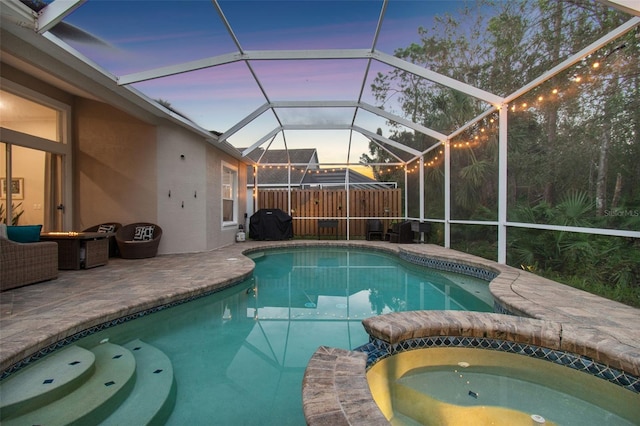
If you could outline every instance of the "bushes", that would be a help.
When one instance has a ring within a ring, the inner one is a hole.
[[[517,228],[510,228],[509,233],[508,263],[513,266],[521,267],[546,277],[634,306],[640,307],[640,243],[637,239],[570,232]],[[510,212],[510,220],[515,222],[538,223],[566,226],[589,227],[605,227],[606,218],[596,216],[591,202],[584,193],[570,193],[562,199],[560,203],[553,207],[543,202],[530,208],[521,206]],[[636,223],[627,223],[630,227],[640,228],[640,218],[631,216],[625,219]]]

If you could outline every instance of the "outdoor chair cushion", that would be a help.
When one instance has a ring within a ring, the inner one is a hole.
[[[113,236],[109,237],[109,257],[115,257],[119,255],[118,245],[115,238],[115,233],[122,227],[122,224],[117,222],[106,222],[106,223],[95,225],[84,230],[83,232],[113,232],[114,234]]]
[[[23,243],[31,243],[40,241],[40,236],[42,225],[24,225],[20,226],[7,226],[7,233],[8,239],[16,242]]]
[[[155,257],[157,253],[162,234],[162,228],[156,224],[150,223],[133,223],[121,227],[116,233],[116,240],[121,257],[128,259],[135,259]],[[136,231],[141,227],[151,238],[147,240],[140,239],[136,239],[136,233],[138,232],[138,238],[142,238],[142,231]]]

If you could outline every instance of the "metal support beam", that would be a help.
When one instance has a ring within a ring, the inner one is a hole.
[[[556,75],[582,60],[587,56],[598,50],[604,46],[640,25],[640,17],[634,17],[625,23],[589,45],[556,66],[544,73],[539,77],[523,87],[509,95],[504,99],[504,103],[508,103],[547,81]]]
[[[444,232],[444,248],[451,248],[451,206],[451,151],[450,146],[451,140],[448,138],[444,144]]]
[[[420,201],[419,216],[420,222],[423,222],[425,218],[425,196],[424,189],[425,183],[424,176],[425,178],[424,167],[424,156],[421,156],[419,160],[419,203]],[[422,243],[424,240],[424,233],[420,232],[420,239]]]
[[[275,137],[282,129],[281,127],[277,127],[261,138],[256,142],[248,148],[243,151],[242,153],[242,157],[245,157],[253,151],[259,147],[270,138]]]
[[[373,132],[367,130],[358,126],[348,126],[358,132],[368,137],[379,141],[385,144],[389,145],[416,156],[420,155],[420,152],[412,148],[406,146],[400,143],[384,137]]]
[[[499,128],[498,173],[498,263],[506,264],[507,256],[507,178],[508,173],[507,166],[507,155],[508,149],[507,145],[508,129],[508,105],[504,104],[500,109]]]
[[[85,0],[68,0],[66,1],[54,1],[50,3],[40,11],[36,24],[36,31],[41,34],[49,30],[63,20],[67,16],[87,1]]]
[[[440,74],[420,66],[390,55],[377,51],[374,54],[374,59],[396,68],[403,70],[418,76],[461,92],[494,105],[499,105],[503,103],[503,98],[493,94],[446,76]]]
[[[260,107],[255,110],[229,129],[218,138],[218,141],[222,142],[226,140],[231,136],[240,130],[265,112],[270,109],[269,104],[265,103]]]

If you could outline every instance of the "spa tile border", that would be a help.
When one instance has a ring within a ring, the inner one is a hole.
[[[369,343],[353,350],[357,352],[364,352],[367,356],[367,370],[383,359],[396,354],[417,349],[424,349],[441,347],[452,348],[467,348],[492,350],[526,356],[564,366],[602,379],[636,393],[640,393],[640,378],[598,362],[587,357],[566,352],[533,345],[491,338],[448,336],[435,336],[422,338],[406,340],[394,345],[379,339],[374,339]]]

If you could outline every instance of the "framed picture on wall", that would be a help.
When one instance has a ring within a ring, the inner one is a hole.
[[[15,199],[20,200],[24,199],[24,178],[11,178],[11,188],[12,198]],[[6,199],[6,178],[0,178],[0,199]]]

